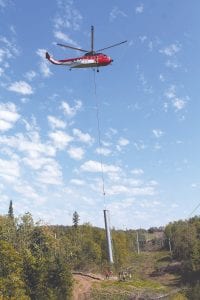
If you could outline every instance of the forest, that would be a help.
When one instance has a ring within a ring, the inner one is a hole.
[[[79,216],[77,212],[73,213],[72,226],[49,225],[45,225],[40,222],[34,222],[32,215],[28,212],[18,218],[14,216],[13,210],[11,201],[8,214],[0,216],[0,299],[18,299],[23,300],[30,299],[34,300],[43,299],[56,299],[60,300],[71,299],[74,282],[72,272],[76,271],[89,272],[95,274],[104,274],[110,267],[107,260],[107,249],[104,229],[95,227],[88,223],[79,226]],[[167,257],[167,262],[168,270],[172,261],[176,263],[176,268],[170,271],[177,273],[178,278],[178,286],[184,287],[183,292],[185,298],[176,298],[179,299],[199,299],[200,291],[199,281],[200,275],[200,217],[196,216],[188,220],[182,220],[170,223],[164,228],[156,228],[152,227],[147,230],[142,229],[138,230],[117,230],[112,227],[112,238],[114,258],[114,264],[112,267],[112,272],[117,275],[120,270],[131,270],[134,275],[133,281],[139,278],[144,279],[141,269],[147,267],[147,256],[152,257],[159,254],[159,258],[163,253],[162,260]],[[155,264],[154,276],[158,276],[158,273],[166,272],[167,268],[163,263],[158,265],[158,258]],[[140,253],[138,253],[137,237],[139,236]]]

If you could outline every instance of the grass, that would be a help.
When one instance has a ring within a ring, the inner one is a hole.
[[[161,268],[167,266],[171,262],[171,258],[169,252],[163,251],[156,252],[144,252],[139,255],[134,253],[133,262],[128,268],[132,275],[132,279],[124,282],[115,280],[115,281],[110,280],[99,283],[93,286],[91,299],[96,300],[128,300],[135,295],[136,296],[141,295],[145,299],[151,299],[155,296],[167,294],[174,290],[175,286],[172,285],[178,280],[178,276],[175,274],[169,274],[167,273],[161,276],[152,277],[153,272]],[[181,294],[175,294],[169,299],[174,300],[183,300],[187,299]]]
[[[162,294],[167,293],[168,289],[159,283],[151,280],[136,279],[134,280],[125,282],[117,281],[105,281],[100,284],[100,286],[98,283],[98,286],[94,286],[92,292],[92,299],[96,300],[97,299],[101,300],[106,299],[110,300],[115,299],[119,299],[123,300],[130,299],[130,296],[134,294],[134,295],[143,294]]]

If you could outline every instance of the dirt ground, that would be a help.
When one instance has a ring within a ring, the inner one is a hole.
[[[89,295],[92,285],[95,282],[99,282],[99,280],[91,278],[92,277],[87,277],[82,275],[76,274],[73,275],[74,281],[73,295],[72,299],[75,300],[85,300],[87,299],[87,295]]]

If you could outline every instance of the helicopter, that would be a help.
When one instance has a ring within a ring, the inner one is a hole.
[[[109,56],[103,53],[101,53],[101,51],[120,45],[128,41],[123,41],[104,48],[100,49],[96,51],[94,49],[94,26],[91,26],[91,48],[90,50],[86,50],[68,45],[57,43],[57,45],[62,47],[80,51],[86,53],[82,56],[73,58],[59,60],[55,59],[47,52],[46,53],[46,59],[50,61],[52,64],[69,66],[71,71],[72,68],[97,68],[97,72],[99,72],[99,67],[107,66],[113,62],[113,59]]]

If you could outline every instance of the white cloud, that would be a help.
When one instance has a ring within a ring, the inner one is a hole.
[[[171,60],[167,60],[166,62],[166,66],[172,69],[176,69],[181,66],[176,62]]]
[[[118,145],[116,147],[118,151],[121,151],[123,147],[127,146],[130,142],[129,141],[129,140],[124,138],[120,138],[118,141]]]
[[[4,74],[4,70],[1,66],[0,69],[0,77]]]
[[[174,85],[171,85],[168,89],[165,94],[168,99],[171,99],[175,97],[176,95],[176,89]]]
[[[82,106],[82,102],[80,100],[76,100],[75,103],[76,104],[72,107],[65,101],[64,100],[61,104],[61,107],[60,107],[63,111],[65,115],[72,117],[76,115],[77,112],[81,110]]]
[[[37,75],[35,71],[31,70],[24,75],[27,80],[32,81]]]
[[[82,186],[85,185],[85,181],[78,179],[72,179],[71,178],[70,183],[78,186]]]
[[[0,63],[4,62],[6,58],[11,58],[12,56],[9,50],[7,49],[0,49]]]
[[[24,157],[22,161],[24,162],[24,164],[28,165],[30,167],[34,170],[38,170],[42,168],[45,165],[55,163],[53,162],[55,161],[50,158],[44,156],[38,155],[39,156],[29,157],[31,156]]]
[[[162,130],[158,129],[153,129],[152,131],[155,137],[158,138],[162,137],[164,133]]]
[[[138,187],[133,187],[122,185],[114,185],[110,187],[109,186],[108,194],[111,195],[118,195],[123,194],[130,197],[131,195],[132,197],[139,196],[151,196],[155,194],[155,190],[154,187],[150,186]]]
[[[175,111],[179,111],[185,108],[186,105],[189,98],[187,96],[183,98],[177,96],[176,93],[176,87],[173,85],[171,85],[165,93],[165,95],[171,102],[173,108],[175,108]],[[168,103],[165,103],[165,111],[167,111],[168,105]]]
[[[102,148],[97,148],[96,151],[96,153],[106,156],[110,155],[112,151],[111,150],[107,148],[101,147]]]
[[[67,152],[69,153],[70,157],[76,160],[81,160],[83,158],[84,154],[84,150],[80,147],[70,147]]]
[[[139,141],[134,143],[135,148],[139,151],[142,150],[146,149],[147,147],[142,140]]]
[[[44,49],[38,49],[36,53],[40,57],[40,61],[39,66],[41,74],[45,77],[46,77],[46,78],[51,76],[52,74],[51,70],[50,72],[50,67],[49,67],[50,65],[48,61],[45,56],[46,50]]]
[[[63,121],[53,116],[48,116],[48,121],[50,125],[53,129],[59,128],[64,129],[66,127],[66,123]]]
[[[90,172],[94,173],[103,171],[102,170],[101,165],[101,163],[96,161],[90,160],[86,162],[81,166],[81,170],[83,171]],[[116,173],[120,171],[121,169],[117,166],[112,165],[102,164],[103,170],[106,173]]]
[[[80,130],[76,128],[74,128],[73,131],[73,135],[80,141],[87,144],[91,144],[93,143],[93,139],[88,133],[84,133]]]
[[[172,44],[160,50],[159,52],[165,55],[170,57],[178,53],[181,49],[181,45],[179,43],[176,43]]]
[[[73,139],[73,137],[62,131],[58,130],[57,131],[49,133],[49,137],[52,139],[54,144],[56,148],[60,149],[64,149]]]
[[[116,135],[118,131],[117,130],[113,128],[109,128],[109,129],[106,133],[106,135],[107,137],[112,139],[114,135]]]
[[[17,111],[15,104],[13,103],[7,102],[9,103],[0,103],[0,131],[5,131],[11,129],[20,117],[20,116]]]
[[[8,64],[6,60],[8,60],[15,57],[19,55],[19,51],[14,43],[9,41],[6,37],[2,36],[0,36],[0,41],[3,46],[4,47],[0,48],[0,63],[2,63],[5,68],[8,67]]]
[[[56,29],[65,28],[70,28],[74,30],[78,30],[80,29],[80,25],[82,21],[82,17],[83,18],[79,11],[74,7],[73,1],[71,1],[59,0],[58,2],[57,0],[58,10],[54,19],[54,26]]]
[[[19,182],[21,183],[17,183],[14,187],[14,190],[18,192],[20,194],[26,198],[27,198],[31,199],[36,200],[38,201],[39,197],[41,200],[41,198],[37,193],[34,188],[30,185],[29,184],[28,182]]]
[[[121,146],[126,146],[130,143],[128,139],[124,138],[121,138],[118,140],[118,144]]]
[[[41,170],[36,179],[40,182],[45,184],[56,185],[61,185],[63,180],[62,179],[62,172],[60,167],[57,162],[53,162],[55,163],[47,165],[44,166],[42,172]]]
[[[141,4],[135,8],[135,10],[136,14],[140,14],[143,13],[144,9],[144,5],[142,4]]]
[[[132,174],[137,175],[141,175],[145,172],[143,170],[139,168],[140,169],[133,169],[131,172]]]
[[[115,20],[117,17],[127,17],[126,13],[118,8],[119,7],[114,7],[110,13],[110,16],[109,17],[111,22]]]
[[[56,31],[55,30],[54,35],[55,38],[60,40],[71,45],[75,45],[73,46],[78,47],[80,46],[66,34],[60,31]]]
[[[47,156],[54,156],[56,152],[55,148],[52,146],[48,144],[42,144],[36,136],[37,135],[33,132],[34,133],[29,133],[29,137],[27,137],[22,134],[18,134],[15,136],[8,137],[6,136],[0,136],[0,143],[1,145],[5,145],[8,147],[14,148],[20,152],[24,152],[30,158],[36,158],[40,157],[41,154],[45,154]]]
[[[175,97],[172,101],[172,105],[174,106],[177,111],[180,110],[182,110],[186,105],[186,101],[180,98]]]
[[[9,182],[12,182],[16,180],[20,175],[20,168],[18,162],[14,160],[6,160],[0,159],[0,177]]]
[[[32,88],[27,82],[23,81],[16,81],[18,82],[13,82],[8,88],[8,90],[24,95],[29,95],[33,94],[33,90]]]

